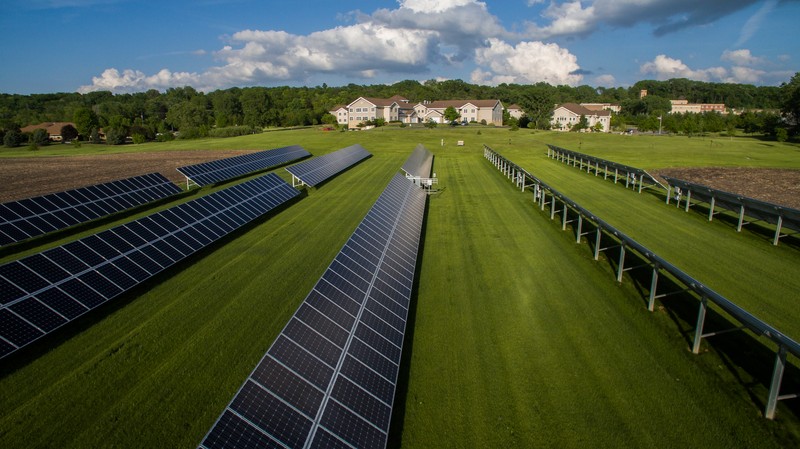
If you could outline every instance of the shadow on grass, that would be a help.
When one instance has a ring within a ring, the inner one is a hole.
[[[409,306],[401,360],[394,400],[391,420],[388,437],[387,448],[394,449],[401,447],[408,396],[408,389],[411,361],[412,356],[419,286],[419,275],[422,265],[425,242],[425,231],[427,223],[430,201],[426,201],[425,210],[422,226],[417,260],[414,279]]]
[[[776,357],[776,347],[772,342],[744,329],[728,332],[740,326],[735,319],[709,302],[702,334],[719,333],[702,339],[698,361],[711,371],[721,363],[735,380],[741,385],[753,404],[763,413],[765,409],[771,383]],[[654,310],[663,312],[678,330],[686,345],[685,350],[690,351],[694,343],[700,300],[695,294],[688,292],[683,284],[661,271],[658,278],[656,300]],[[643,306],[648,307],[653,271],[648,260],[634,251],[625,251],[623,282],[630,282],[642,301]],[[612,276],[618,274],[621,246],[607,234],[601,238],[601,256],[598,261],[609,265]],[[800,393],[800,368],[796,359],[787,358],[779,395]],[[788,413],[800,418],[800,400],[779,401],[777,414]],[[582,232],[589,232],[583,239],[594,255],[596,248],[595,234],[597,227],[584,221]],[[571,227],[570,235],[577,239],[577,228]],[[712,357],[704,357],[709,352]]]
[[[307,192],[304,188],[298,196],[282,204],[193,253],[176,262],[168,267],[93,309],[87,311],[82,315],[23,347],[2,360],[0,367],[0,379],[5,378],[34,361],[49,351],[58,347],[63,343],[80,334],[130,303],[145,293],[167,281],[199,260],[235,239],[240,235],[251,230],[307,196]]]

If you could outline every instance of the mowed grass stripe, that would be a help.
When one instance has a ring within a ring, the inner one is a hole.
[[[541,151],[526,152],[512,149],[503,154],[587,209],[703,283],[796,340],[800,342],[800,314],[793,299],[800,290],[800,251],[788,245],[773,246],[767,237],[753,234],[748,228],[737,234],[730,223],[724,223],[718,219],[709,223],[706,215],[664,204],[663,196],[647,192],[640,194],[613,182],[548,158]]]
[[[758,412],[745,394],[730,394],[715,382],[728,382],[736,389],[735,381],[724,374],[710,377],[688,352],[678,331],[667,317],[648,314],[629,286],[616,284],[607,265],[595,263],[583,248],[539,211],[486,161],[475,154],[436,153],[435,168],[446,191],[431,201],[416,311],[416,322],[401,443],[405,447],[721,447],[757,445],[771,446],[768,425],[753,418]],[[744,428],[740,434],[730,430]]]

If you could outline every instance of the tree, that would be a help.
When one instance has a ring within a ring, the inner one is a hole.
[[[438,124],[435,120],[431,119],[429,119],[425,124],[424,126],[427,128],[432,129],[436,128],[438,125]]]
[[[550,121],[553,111],[554,100],[552,91],[552,87],[544,83],[538,83],[525,90],[518,102],[528,118],[534,125],[538,129],[549,129],[550,125]]]
[[[49,135],[45,129],[40,128],[33,131],[30,138],[30,144],[38,146],[44,146],[49,144]]]
[[[79,134],[86,137],[90,135],[92,129],[99,127],[99,121],[97,116],[93,110],[87,107],[83,107],[76,110],[73,114],[72,120],[75,124],[75,126]]]
[[[78,130],[71,124],[67,124],[61,127],[60,133],[62,137],[62,141],[65,142],[74,140],[78,138],[79,134]]]
[[[10,148],[18,147],[23,141],[23,137],[21,132],[17,129],[9,129],[5,134],[3,138],[4,146]]]
[[[460,118],[460,114],[456,109],[455,107],[451,106],[450,106],[445,109],[443,116],[444,114],[444,119],[448,121],[448,122],[452,122],[456,121]]]
[[[588,127],[588,120],[585,115],[581,115],[578,122],[571,128],[571,131],[578,131],[589,128]]]
[[[782,84],[780,88],[783,100],[781,107],[781,111],[786,123],[795,134],[799,131],[800,123],[800,72],[797,72],[788,83]]]

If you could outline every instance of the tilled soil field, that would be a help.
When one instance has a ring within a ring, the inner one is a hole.
[[[185,182],[185,177],[175,170],[179,167],[249,153],[244,150],[225,150],[219,151],[203,150],[191,151],[183,151],[153,152],[82,156],[35,158],[12,158],[0,159],[0,203],[27,198],[120,179],[156,172],[160,173],[179,185]]]
[[[790,207],[796,209],[800,209],[800,170],[757,168],[729,168],[706,167],[702,168],[675,168],[659,170],[656,175],[665,175],[703,185],[716,189],[749,197],[772,203]]]
[[[12,158],[0,159],[0,203],[81,187],[158,171],[177,184],[182,184],[186,179],[175,169],[179,167],[244,154],[247,150],[192,151],[150,152],[84,156],[33,158]],[[655,175],[665,175],[777,204],[800,209],[800,170],[752,168],[675,168],[659,170]]]

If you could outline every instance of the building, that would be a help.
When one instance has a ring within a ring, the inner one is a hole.
[[[442,100],[440,101],[426,102],[420,103],[414,106],[417,122],[422,123],[433,121],[437,123],[444,123],[444,113],[447,108],[452,107],[460,114],[459,121],[466,123],[473,122],[481,123],[485,120],[486,124],[492,124],[498,126],[502,126],[503,120],[503,106],[500,100]]]
[[[520,119],[524,113],[519,105],[515,104],[512,104],[506,108],[506,110],[509,114],[509,116],[518,119]]]
[[[619,113],[621,111],[621,107],[619,104],[609,103],[580,103],[580,105],[590,110],[595,111],[608,110],[615,113]]]
[[[360,97],[347,105],[338,105],[328,111],[337,118],[337,123],[350,129],[355,129],[365,122],[382,118],[388,122],[397,121],[409,124],[416,123],[424,123],[431,120],[437,123],[444,123],[444,111],[449,107],[454,107],[460,114],[460,121],[467,122],[480,122],[485,119],[487,124],[502,125],[503,109],[502,103],[498,100],[448,100],[419,103],[412,106],[407,98],[397,95],[387,99]]]
[[[71,122],[45,122],[37,125],[29,125],[22,128],[19,130],[23,133],[32,133],[38,129],[43,129],[47,132],[49,136],[49,140],[55,142],[60,142],[63,140],[61,134],[61,130],[64,126],[69,125],[75,127],[75,124]]]
[[[556,106],[553,112],[551,123],[553,129],[563,131],[569,131],[580,121],[581,115],[586,118],[588,128],[593,129],[599,123],[602,128],[602,132],[609,132],[610,128],[611,115],[611,111],[607,110],[592,110],[578,104],[572,103],[566,103]]]

